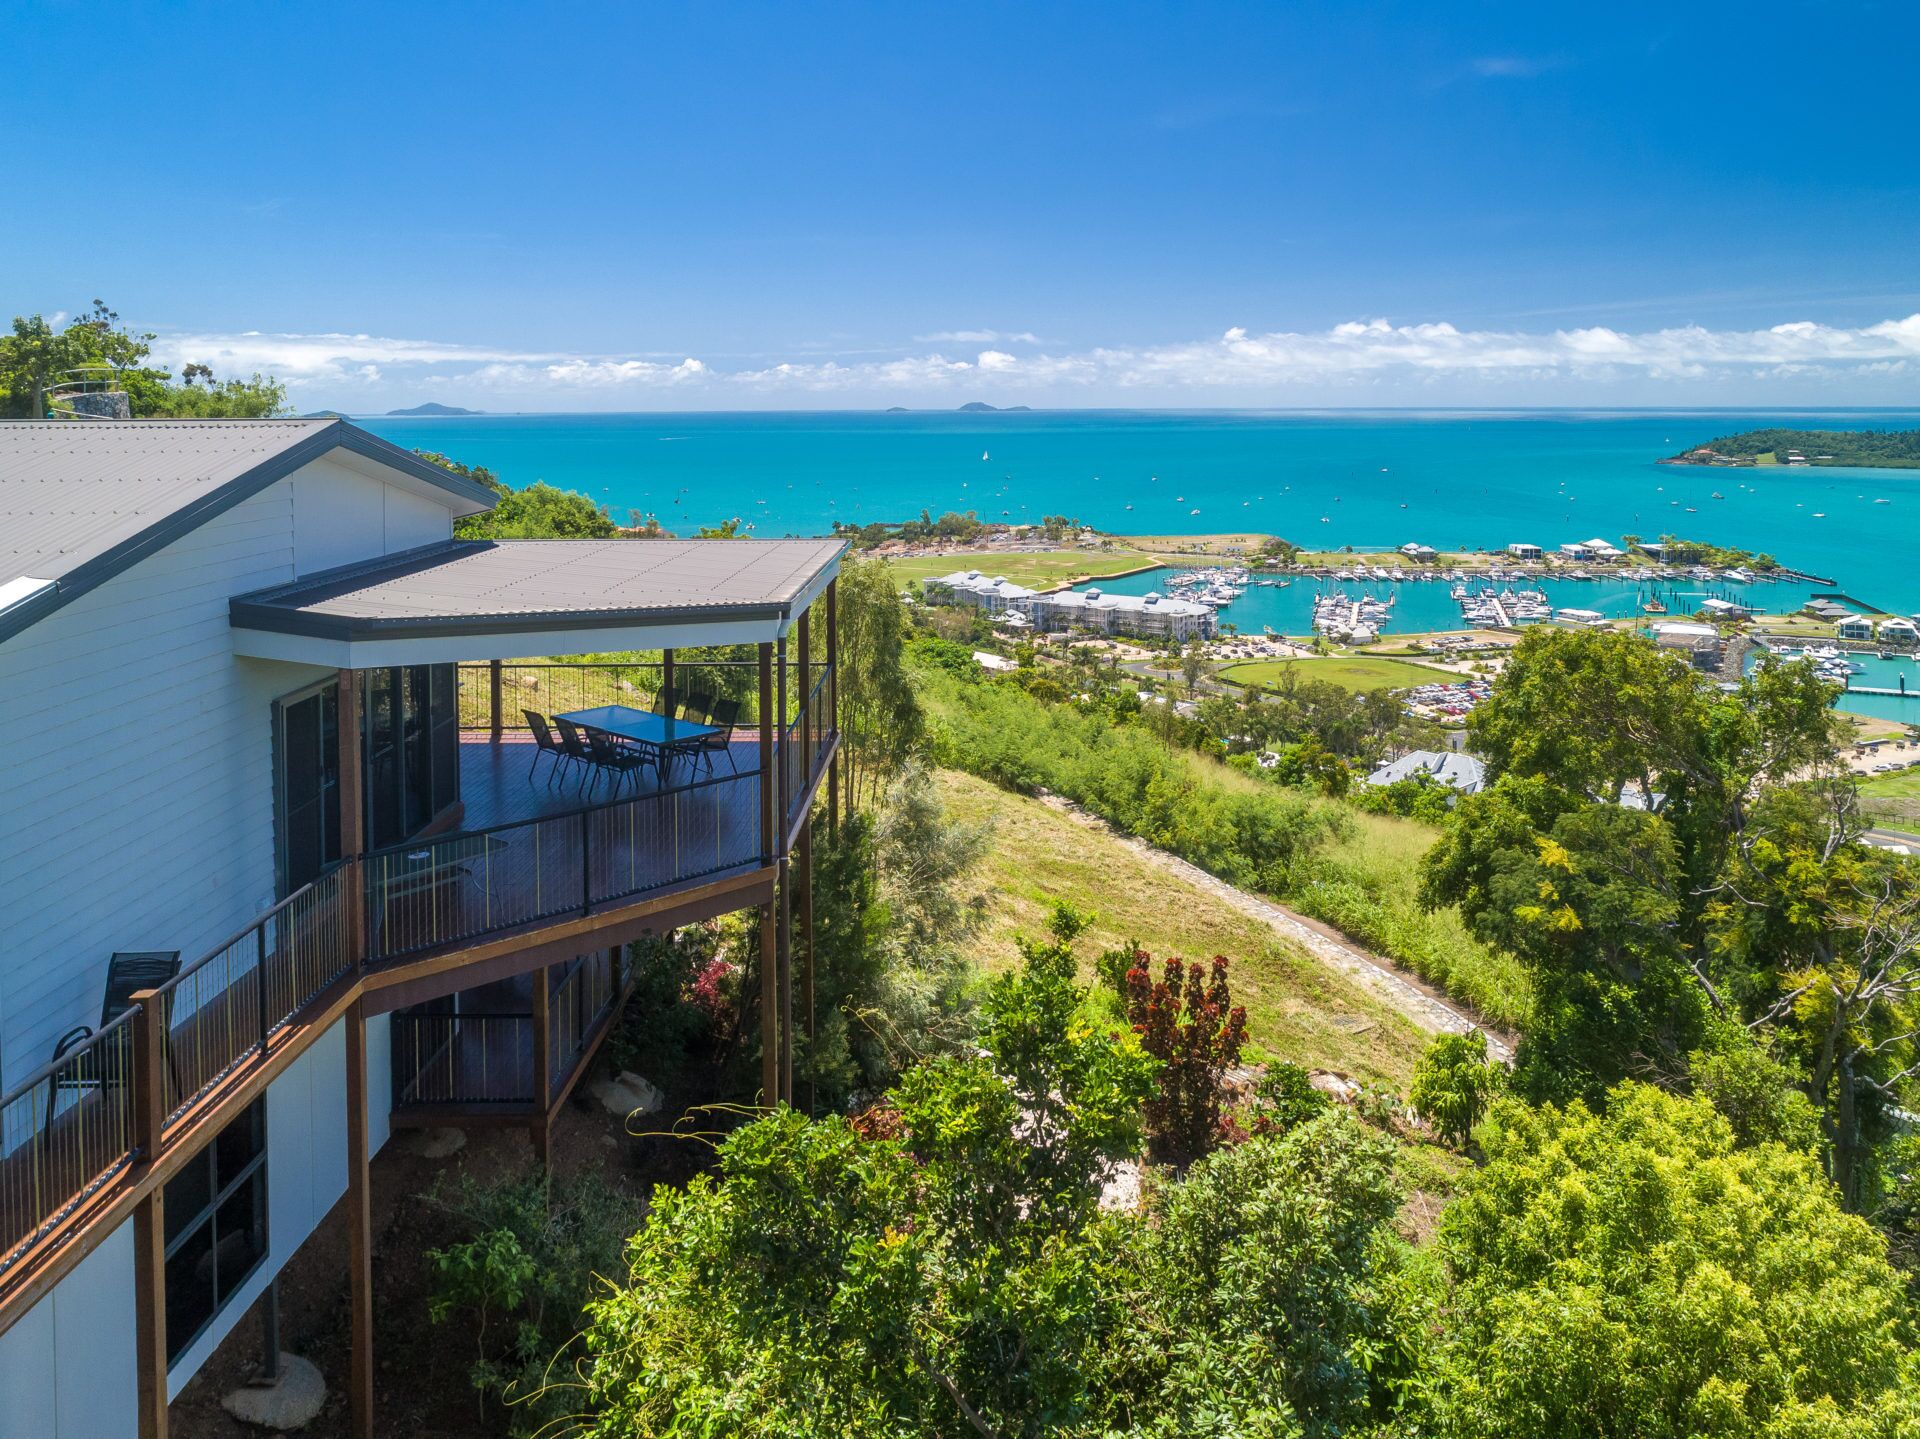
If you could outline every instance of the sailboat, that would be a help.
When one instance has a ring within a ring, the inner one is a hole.
[[[990,460],[990,454],[986,451],[983,450],[982,459],[983,462]]]

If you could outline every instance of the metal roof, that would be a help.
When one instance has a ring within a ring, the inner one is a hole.
[[[231,622],[237,627],[349,641],[439,634],[488,634],[602,628],[620,624],[755,619],[783,621],[804,607],[837,569],[845,543],[837,540],[587,540],[453,541],[316,575],[294,584],[239,597],[230,602]]]
[[[493,492],[338,419],[286,420],[81,420],[0,422],[0,640],[7,637],[310,461],[337,449],[351,451],[458,497],[455,513],[468,514],[492,507]]]

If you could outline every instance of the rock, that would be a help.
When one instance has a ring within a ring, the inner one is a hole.
[[[522,674],[519,678],[520,685],[526,690],[538,690],[540,686],[540,679],[538,675],[532,674]]]
[[[614,1078],[598,1080],[588,1087],[591,1095],[607,1112],[623,1116],[652,1113],[661,1108],[663,1101],[660,1091],[640,1076],[624,1071]]]
[[[1313,1088],[1331,1097],[1338,1102],[1349,1103],[1360,1091],[1361,1086],[1347,1076],[1331,1071],[1315,1069],[1309,1072],[1309,1082]]]
[[[318,1416],[326,1398],[326,1385],[317,1367],[302,1357],[283,1352],[279,1357],[280,1375],[276,1382],[248,1384],[227,1394],[221,1400],[222,1406],[231,1416],[243,1423],[278,1432],[291,1432],[305,1428]]]
[[[456,1128],[433,1128],[409,1132],[402,1142],[408,1152],[430,1160],[446,1159],[459,1152],[466,1146],[465,1132]]]

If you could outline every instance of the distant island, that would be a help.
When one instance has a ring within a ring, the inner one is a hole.
[[[1659,463],[1743,467],[1758,466],[1920,468],[1920,431],[1836,431],[1761,429],[1718,438]]]
[[[428,402],[411,408],[391,410],[386,414],[390,417],[465,417],[481,415],[485,412],[432,402]]]
[[[352,418],[345,413],[330,409],[328,410],[320,410],[304,414],[301,418],[312,419],[347,419]]]
[[[960,413],[1007,413],[1030,412],[1030,407],[1023,405],[1004,407],[999,407],[982,402],[975,401],[966,403],[958,407]]]

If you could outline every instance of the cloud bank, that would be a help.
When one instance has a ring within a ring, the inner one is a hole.
[[[417,398],[457,399],[474,407],[561,410],[945,403],[979,397],[1049,405],[1530,404],[1912,404],[1920,371],[1920,313],[1852,328],[1802,320],[1751,330],[1713,330],[1693,325],[1637,332],[1598,326],[1538,332],[1464,329],[1443,321],[1397,325],[1385,319],[1349,321],[1324,330],[1254,333],[1238,326],[1214,337],[1150,345],[1053,347],[1028,332],[957,330],[921,336],[895,357],[814,357],[733,369],[686,356],[584,354],[348,334],[175,334],[156,341],[156,356],[175,365],[197,359],[223,373],[271,372],[287,382],[298,407],[365,408]]]

